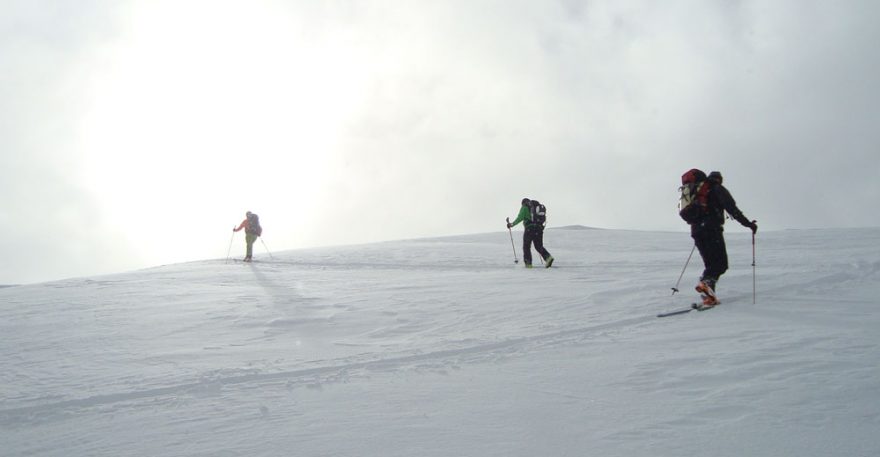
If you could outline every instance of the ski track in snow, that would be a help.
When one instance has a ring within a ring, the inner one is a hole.
[[[89,418],[97,424],[102,414],[155,408],[172,411],[193,399],[206,396],[274,398],[273,392],[316,392],[329,385],[357,385],[372,377],[395,379],[408,373],[484,373],[488,368],[514,370],[494,388],[506,386],[536,395],[564,410],[585,402],[591,408],[571,410],[572,419],[592,423],[606,419],[618,425],[598,430],[593,439],[625,451],[618,455],[653,455],[652,446],[635,444],[646,437],[667,447],[665,455],[688,454],[690,448],[664,442],[664,436],[682,427],[759,421],[771,429],[791,426],[790,411],[755,411],[768,397],[798,414],[797,425],[804,430],[826,430],[847,414],[860,415],[852,436],[864,440],[859,427],[880,426],[880,413],[869,404],[851,405],[853,393],[875,390],[880,342],[868,336],[879,319],[872,303],[880,290],[880,229],[774,232],[759,236],[757,305],[752,304],[751,236],[740,233],[727,234],[731,268],[719,284],[722,305],[714,309],[658,319],[657,314],[687,307],[697,296],[691,289],[701,268],[696,254],[675,295],[669,295],[691,244],[686,234],[589,230],[549,230],[545,242],[558,261],[553,269],[526,269],[512,263],[508,234],[488,234],[276,253],[272,260],[261,256],[253,264],[216,260],[158,267],[137,272],[0,289],[1,362],[0,431],[37,431],[51,424]],[[689,414],[662,418],[579,390],[580,382],[561,385],[547,373],[524,379],[520,373],[568,365],[562,354],[602,368],[603,376],[589,383],[604,393],[624,390],[637,399],[665,398],[689,402]],[[459,452],[468,455],[504,454],[465,442]],[[112,453],[113,445],[81,448],[81,454]],[[23,453],[37,453],[38,445],[11,440]],[[264,404],[257,415],[273,418],[273,408]],[[860,448],[880,451],[878,442],[865,441]],[[595,408],[607,417],[582,416]],[[805,398],[803,392],[823,392],[818,398]],[[616,356],[604,359],[600,349]],[[617,417],[627,411],[635,417]]]
[[[0,410],[0,423],[9,426],[38,418],[46,421],[56,411],[62,416],[70,415],[71,409],[97,407],[108,404],[161,397],[183,395],[204,390],[217,389],[243,384],[285,382],[286,387],[315,385],[318,378],[324,383],[345,377],[346,373],[358,370],[381,371],[392,371],[411,366],[434,369],[440,369],[449,364],[470,363],[512,355],[530,348],[551,346],[573,340],[581,341],[589,336],[607,330],[654,321],[653,317],[642,316],[599,325],[479,345],[458,349],[365,361],[344,361],[340,364],[306,369],[267,373],[233,374],[227,375],[221,374],[189,383],[139,391],[131,391],[24,407]]]

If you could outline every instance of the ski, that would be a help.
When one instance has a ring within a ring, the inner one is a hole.
[[[695,310],[698,311],[705,311],[713,308],[718,305],[706,306],[700,303],[693,302],[689,308],[675,310],[663,313],[657,314],[657,317],[660,318],[689,313],[690,312]]]
[[[671,316],[688,313],[694,310],[693,306],[691,308],[676,310],[664,313],[661,313],[656,316],[659,318]]]
[[[697,303],[692,303],[692,309],[699,311],[702,311],[709,310],[717,306],[721,303],[719,302],[718,304],[709,306]]]

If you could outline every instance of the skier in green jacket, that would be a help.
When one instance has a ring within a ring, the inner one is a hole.
[[[545,262],[545,267],[550,268],[555,260],[543,246],[543,236],[544,226],[543,222],[533,221],[533,210],[536,206],[540,205],[539,202],[524,198],[517,218],[511,223],[508,218],[507,228],[511,228],[522,221],[524,226],[523,245],[523,258],[526,268],[532,268],[532,261],[531,246],[533,243],[537,252],[541,255]]]

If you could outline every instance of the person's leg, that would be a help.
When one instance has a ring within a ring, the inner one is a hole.
[[[709,283],[708,285],[715,291],[717,280],[728,270],[728,258],[726,250],[726,244],[723,236],[723,232],[718,231],[712,233],[707,242],[710,261],[706,271],[704,275]]]
[[[536,232],[534,238],[534,245],[536,250],[542,257],[546,262],[551,257],[550,253],[546,249],[543,244],[543,230],[538,229]]]
[[[699,280],[703,280],[711,270],[710,268],[711,264],[711,250],[705,232],[693,234],[692,237],[703,262],[704,268]]]
[[[253,234],[246,234],[246,255],[245,260],[252,260],[252,255],[253,245],[256,240],[257,236]]]
[[[704,231],[692,235],[693,239],[703,261],[704,269],[698,282],[695,289],[701,295],[704,306],[709,306],[717,304],[717,300],[715,296],[714,289],[715,279],[711,275],[714,266],[715,258],[711,234]]]
[[[533,242],[534,233],[533,230],[527,228],[524,232],[523,237],[523,257],[524,263],[527,267],[532,265],[532,261],[531,246]]]

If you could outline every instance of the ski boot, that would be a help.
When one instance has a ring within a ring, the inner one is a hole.
[[[701,280],[694,289],[701,294],[702,303],[697,305],[696,309],[701,310],[709,309],[721,303],[718,300],[714,290],[714,281],[708,280]]]

